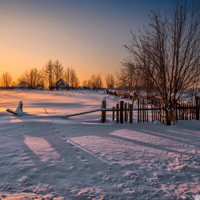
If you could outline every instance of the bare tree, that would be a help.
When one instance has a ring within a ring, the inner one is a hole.
[[[115,84],[114,77],[112,74],[108,74],[106,78],[106,84],[108,89],[113,89],[114,87],[114,82]]]
[[[101,88],[103,87],[103,82],[102,81],[101,74],[98,74],[96,77],[96,88],[100,89]]]
[[[103,87],[103,82],[102,81],[101,74],[95,75],[94,73],[88,81],[88,86],[89,86],[94,89],[98,89]]]
[[[19,84],[21,82],[25,82],[29,83],[31,88],[35,88],[35,87],[38,83],[40,76],[39,72],[37,68],[31,68],[30,71],[28,71],[26,70],[18,79]]]
[[[2,74],[1,82],[4,87],[8,87],[11,86],[12,78],[10,74],[6,71],[6,72]]]
[[[86,80],[85,79],[82,83],[83,87],[84,85],[87,86],[88,86],[88,81]]]
[[[45,86],[45,68],[43,67],[40,71],[39,69],[38,75],[39,73],[38,78],[38,84],[43,85],[41,86]]]
[[[54,68],[54,66],[51,60],[48,60],[50,61],[46,64],[45,69],[45,77],[47,84],[48,82],[49,89],[51,89],[53,85],[54,77],[54,72],[53,74]]]
[[[63,78],[64,70],[62,65],[57,59],[54,64],[54,71],[55,81],[57,81],[62,78]]]
[[[120,71],[117,75],[118,80],[121,86],[123,86],[123,87],[127,92],[127,90],[131,91],[135,85],[136,81],[139,77],[136,75],[139,73],[135,73],[138,71],[135,68],[134,64],[126,61],[124,61],[122,67],[121,65]]]
[[[143,31],[140,31],[138,36],[132,33],[132,39],[130,45],[125,45],[131,56],[130,59],[130,63],[136,66],[135,68],[140,71],[141,76],[144,82],[151,84],[152,89],[160,96],[166,109],[165,109],[167,124],[171,124],[174,119],[174,108],[181,96],[187,89],[191,87],[199,81],[200,47],[200,3],[198,0],[194,0],[190,5],[188,0],[183,3],[181,1],[177,1],[168,19],[166,15],[162,21],[160,11],[151,12],[149,28],[145,27]]]
[[[77,88],[81,85],[80,84],[78,77],[76,75],[75,86],[74,84],[75,88]]]
[[[125,60],[122,64],[120,71],[117,75],[118,81],[121,86],[123,86],[126,91],[130,91],[135,90],[135,91],[139,97],[142,90],[145,90],[147,93],[148,94],[152,92],[152,90],[153,86],[149,80],[148,75],[149,74],[146,74],[142,73],[134,63],[133,61],[129,60]]]
[[[22,74],[22,76],[21,74],[17,80],[17,83],[26,82],[27,82],[27,78],[25,73]]]
[[[72,68],[67,67],[69,68],[65,69],[64,75],[64,79],[67,83],[73,87],[78,87],[79,85],[79,80],[77,75],[74,69]]]
[[[67,83],[70,84],[70,70],[69,66],[66,70],[65,68],[64,74],[64,78]]]
[[[33,68],[29,70],[31,71],[28,73],[28,79],[29,81],[28,82],[31,86],[31,88],[35,88],[38,83],[39,77],[39,72],[37,68]]]
[[[89,83],[90,81],[91,87],[92,88],[94,89],[96,86],[96,76],[93,74],[91,77]]]
[[[70,83],[72,87],[78,87],[79,83],[79,81],[75,71],[72,67],[69,72],[70,72],[70,77],[69,75],[70,79]]]
[[[89,87],[92,88],[93,88],[93,83],[91,79],[87,79],[89,80],[87,82]]]

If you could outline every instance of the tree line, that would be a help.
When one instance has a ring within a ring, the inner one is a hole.
[[[79,88],[80,84],[77,74],[74,68],[70,67],[64,68],[60,61],[58,60],[55,61],[49,60],[46,64],[42,69],[34,68],[29,69],[31,70],[27,70],[22,74],[20,75],[16,82],[14,81],[13,80],[11,75],[7,71],[2,74],[1,81],[1,85],[4,87],[10,87],[10,86],[18,84],[22,82],[26,82],[31,85],[29,87],[34,88],[39,84],[51,89],[52,87],[58,80],[63,79],[67,83],[74,88]],[[94,73],[88,80],[84,80],[82,84],[91,87],[92,89],[96,89],[103,88],[104,86],[101,74],[95,75]],[[108,74],[105,80],[107,88],[112,89],[113,89],[115,84],[114,77],[112,74]]]
[[[79,81],[75,71],[73,68],[69,68],[65,69],[59,60],[57,60],[54,62],[51,60],[49,60],[47,64],[42,69],[32,68],[30,70],[26,70],[17,80],[17,83],[24,82],[28,82],[26,83],[30,84],[31,88],[35,88],[38,84],[45,86],[48,88],[52,88],[52,86],[60,79],[64,79],[69,85],[70,83],[72,87],[76,87],[79,85]],[[3,85],[6,86],[9,84],[3,81]]]
[[[82,84],[85,85],[86,85],[94,89],[99,89],[104,87],[103,81],[101,75],[102,74],[95,75],[94,73],[88,80],[84,80]],[[108,89],[114,89],[115,85],[115,80],[113,75],[112,74],[108,74],[105,79],[106,87]]]

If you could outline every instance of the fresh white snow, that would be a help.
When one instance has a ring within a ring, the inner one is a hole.
[[[67,119],[62,116],[101,108],[101,99],[106,98],[108,108],[115,106],[121,99],[103,92],[87,91],[44,91],[18,90],[8,91],[0,90],[0,199],[97,199],[139,199],[160,199],[164,200],[181,199],[194,199],[196,195],[200,195],[200,121],[193,120],[189,121],[179,121],[175,126],[167,126],[162,124],[148,123],[136,123],[136,112],[134,116],[134,123],[120,124],[111,121],[112,113],[108,113],[106,123],[101,123],[101,112],[73,117]],[[26,115],[16,116],[4,111],[8,108],[15,111],[20,101],[23,101],[23,110]],[[128,103],[132,101],[124,100]]]

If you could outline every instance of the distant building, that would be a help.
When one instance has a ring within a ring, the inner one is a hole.
[[[35,89],[38,90],[46,90],[46,87],[45,89],[44,85],[39,84],[37,85],[36,85]]]
[[[59,90],[68,90],[72,88],[71,86],[62,79],[59,80],[53,85],[51,89],[54,90],[54,89]]]
[[[82,90],[91,89],[91,87],[84,85],[78,88]]]
[[[19,89],[31,89],[31,85],[29,83],[25,82],[21,82],[17,85],[12,87]]]

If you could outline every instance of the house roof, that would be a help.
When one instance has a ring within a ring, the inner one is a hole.
[[[29,83],[25,82],[20,82],[19,84],[14,87],[30,87],[31,85]]]
[[[58,80],[53,86],[54,87],[58,86],[63,85],[66,87],[70,87],[68,83],[67,83],[62,79]]]
[[[40,84],[38,84],[34,87],[37,89],[37,88],[41,88],[46,89],[44,85]]]

